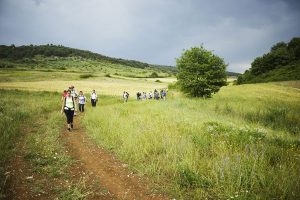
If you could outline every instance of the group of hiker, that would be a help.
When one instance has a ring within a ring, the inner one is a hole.
[[[76,91],[74,86],[70,86],[68,90],[64,90],[62,96],[62,104],[61,113],[65,113],[67,120],[68,127],[68,131],[72,131],[70,130],[73,129],[73,117],[76,116],[77,112],[76,114],[77,109],[77,107],[80,112],[84,112],[84,107],[87,101],[87,99],[82,91],[80,91],[78,95],[77,91]],[[97,94],[94,89],[93,91],[92,89],[91,98],[91,103],[92,107],[96,107],[96,103],[98,99]]]
[[[148,96],[146,92],[138,92],[136,93],[136,97],[137,101],[144,100],[148,100],[146,99],[152,100],[150,99],[160,100],[158,99],[166,100],[167,90],[168,89],[163,89],[159,91],[155,89],[153,93],[151,90],[148,94]],[[124,90],[123,95],[124,102],[127,102],[129,97],[129,93],[125,91]]]
[[[74,86],[70,86],[67,91],[65,89],[62,95],[62,102],[61,113],[65,113],[67,120],[67,128],[70,132],[73,128],[73,117],[77,115],[77,111],[79,110],[79,112],[84,112],[84,107],[87,101],[87,99],[82,90],[77,93]],[[151,90],[148,94],[148,96],[146,92],[137,92],[136,97],[138,101],[143,100],[151,99],[160,100],[158,99],[166,100],[167,90],[168,89],[163,89],[159,91],[155,89],[153,93]],[[92,107],[96,107],[96,104],[98,100],[98,98],[97,94],[95,90],[92,90],[90,99]],[[125,91],[124,90],[123,96],[124,102],[127,102],[129,98],[129,93]]]

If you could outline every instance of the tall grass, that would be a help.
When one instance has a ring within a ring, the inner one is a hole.
[[[0,137],[0,183],[1,189],[0,194],[3,193],[3,188],[6,180],[6,176],[4,174],[8,163],[13,153],[16,149],[16,143],[21,140],[24,140],[24,131],[21,129],[30,128],[32,122],[45,114],[51,110],[56,104],[54,99],[51,93],[46,92],[34,93],[24,92],[16,90],[12,91],[0,90],[2,98],[2,102],[0,106],[0,118],[1,116],[0,125],[1,132]]]
[[[300,106],[298,102],[300,95],[299,90],[268,84],[260,84],[257,85],[229,86],[224,88],[211,99],[188,99],[178,94],[171,96],[165,101],[148,101],[123,103],[110,97],[102,98],[98,107],[85,114],[84,123],[89,133],[94,140],[114,152],[136,172],[150,176],[154,182],[158,184],[161,190],[166,191],[177,199],[290,199],[300,199],[299,177],[300,173],[300,160],[299,120]]]
[[[59,93],[45,92],[30,92],[14,90],[0,90],[2,98],[2,102],[0,106],[0,130],[1,128],[0,137],[0,199],[5,198],[5,189],[8,176],[5,174],[9,163],[13,157],[15,150],[23,150],[17,155],[21,155],[27,162],[30,167],[28,170],[34,175],[39,174],[35,177],[44,177],[31,182],[30,189],[37,195],[47,195],[46,191],[53,191],[56,196],[65,196],[66,191],[72,192],[72,189],[78,189],[77,183],[71,183],[68,168],[70,166],[71,160],[65,153],[63,146],[59,141],[60,133],[65,121],[64,116],[59,113],[61,102]],[[60,177],[72,184],[55,184],[55,180],[59,181]],[[82,195],[81,189],[72,195],[74,197]],[[25,147],[21,148],[20,144],[25,144]]]

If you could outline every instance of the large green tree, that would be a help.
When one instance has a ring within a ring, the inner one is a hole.
[[[185,50],[182,54],[181,57],[176,60],[176,65],[179,71],[177,75],[178,83],[180,87],[181,91],[191,96],[196,97],[211,97],[211,94],[218,92],[221,87],[225,85],[227,80],[226,73],[226,65],[224,62],[224,60],[216,55],[200,46],[201,47],[193,47],[189,50]]]

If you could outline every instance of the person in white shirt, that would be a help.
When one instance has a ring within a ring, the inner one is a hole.
[[[96,107],[96,103],[98,99],[97,94],[94,89],[91,94],[91,101],[92,107]]]
[[[127,102],[129,97],[129,93],[125,91],[124,90],[123,96],[124,102]]]
[[[73,130],[73,119],[75,108],[75,101],[74,97],[71,96],[71,92],[72,91],[68,90],[66,98],[65,96],[62,103],[61,113],[65,113],[67,119],[68,129],[70,132],[72,128]]]
[[[84,106],[86,102],[86,98],[81,90],[79,93],[78,100],[79,110],[80,112],[84,112]]]

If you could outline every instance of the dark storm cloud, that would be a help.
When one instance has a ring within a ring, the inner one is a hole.
[[[156,64],[175,65],[175,58],[179,57],[184,49],[203,44],[206,49],[212,50],[218,55],[224,58],[229,65],[228,70],[242,72],[250,66],[251,61],[269,50],[271,46],[280,41],[288,42],[292,38],[300,35],[298,18],[300,18],[298,0],[214,0],[210,1],[194,0],[154,0],[150,1],[142,0],[92,0],[88,1],[74,0],[63,1],[57,0],[0,0],[0,43],[21,45],[26,44],[43,44],[50,43],[57,44],[94,51],[105,55],[130,59],[135,59]]]

